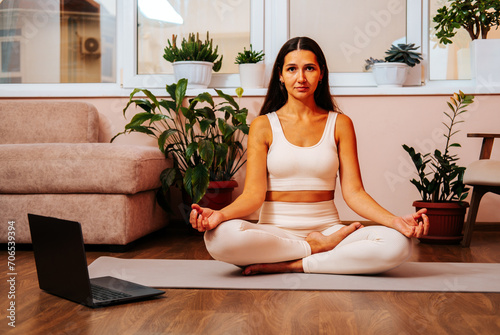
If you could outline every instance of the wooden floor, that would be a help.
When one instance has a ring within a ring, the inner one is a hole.
[[[0,334],[43,334],[255,334],[475,334],[500,334],[500,293],[464,293],[446,292],[436,293],[414,292],[299,291],[170,289],[160,298],[153,300],[97,309],[91,309],[50,295],[39,290],[32,251],[16,250],[15,259],[16,270],[15,299],[8,299],[9,289],[7,263],[8,254],[5,246],[0,253],[3,265],[0,275],[1,299]],[[201,237],[164,230],[143,239],[130,250],[124,253],[112,253],[104,251],[87,251],[88,263],[103,255],[127,258],[210,259],[206,251]],[[464,249],[457,245],[447,246],[417,244],[410,261],[500,263],[500,225],[492,226],[487,225],[474,232],[471,248]],[[8,326],[9,301],[15,301],[15,329]]]

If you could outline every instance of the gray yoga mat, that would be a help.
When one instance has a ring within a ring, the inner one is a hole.
[[[294,273],[245,276],[241,275],[241,269],[234,265],[212,260],[176,260],[154,259],[123,259],[111,257],[99,257],[89,267],[90,277],[111,276],[131,281],[148,286],[163,288],[231,289],[314,290],[410,291],[465,292],[500,292],[500,264],[494,263],[452,263],[430,262],[407,262],[396,268],[385,273],[377,275],[342,275]]]

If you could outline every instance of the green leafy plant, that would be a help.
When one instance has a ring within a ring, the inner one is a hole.
[[[139,106],[142,111],[135,114],[126,126],[124,131],[117,134],[111,141],[120,135],[135,132],[144,133],[157,139],[160,150],[173,159],[173,167],[165,169],[160,176],[164,193],[173,185],[185,189],[196,204],[206,193],[210,181],[229,181],[245,163],[244,155],[246,151],[242,143],[249,130],[247,122],[248,109],[240,107],[233,97],[217,90],[218,97],[222,98],[222,102],[216,103],[208,92],[201,93],[194,98],[190,99],[188,106],[183,106],[187,85],[187,79],[182,79],[175,83],[165,87],[171,99],[158,99],[149,90],[137,88],[130,94],[130,99],[123,111],[124,116],[131,105]],[[240,98],[243,90],[239,88],[236,92]],[[135,98],[139,94],[144,94],[147,98]]]
[[[438,37],[440,43],[447,44],[453,43],[450,39],[456,35],[456,30],[463,28],[467,31],[471,39],[474,40],[479,38],[486,39],[487,35],[491,28],[497,29],[500,24],[500,1],[496,0],[480,0],[476,1],[464,0],[455,0],[437,10],[437,14],[433,18],[433,22],[437,23],[436,27],[436,37]]]
[[[418,189],[423,201],[437,202],[460,201],[464,200],[467,196],[469,188],[467,188],[463,182],[463,176],[466,168],[457,165],[458,158],[456,154],[451,154],[450,149],[454,147],[461,147],[460,143],[454,143],[451,139],[459,130],[453,130],[454,126],[465,121],[459,119],[458,116],[466,112],[466,108],[473,102],[474,96],[465,94],[459,90],[459,94],[455,93],[447,104],[452,112],[444,112],[445,116],[449,119],[449,124],[443,123],[447,130],[443,135],[446,139],[445,149],[443,153],[436,149],[432,155],[429,153],[425,154],[417,153],[413,147],[403,145],[404,150],[409,154],[417,171],[419,180],[413,179],[410,181]]]
[[[202,42],[199,38],[199,34],[190,33],[187,40],[183,37],[180,47],[177,47],[177,35],[172,35],[172,41],[168,40],[168,44],[164,49],[164,53],[163,58],[172,63],[180,61],[204,61],[213,63],[213,71],[217,72],[221,69],[223,56],[218,56],[218,46],[213,47],[213,40],[209,38],[209,32],[207,32],[206,40]]]
[[[415,65],[420,63],[420,60],[422,60],[421,53],[415,52],[421,47],[415,47],[414,43],[409,44],[401,44],[393,45],[385,52],[387,56],[386,56],[384,60],[379,59],[375,59],[371,57],[365,61],[365,70],[368,71],[374,64],[379,63],[391,62],[404,63],[413,68]]]
[[[250,46],[250,50],[246,50],[245,46],[243,52],[239,52],[236,57],[235,60],[235,64],[257,63],[263,60],[265,55],[263,51],[257,51],[253,50],[252,45],[251,43]]]

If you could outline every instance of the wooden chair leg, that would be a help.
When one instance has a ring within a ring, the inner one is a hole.
[[[478,209],[481,199],[487,191],[480,186],[474,186],[470,205],[469,210],[466,221],[464,227],[464,235],[463,239],[461,243],[462,247],[469,247],[470,245],[473,231],[476,220]]]

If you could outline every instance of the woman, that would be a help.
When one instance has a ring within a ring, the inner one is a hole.
[[[248,138],[246,179],[243,192],[232,204],[218,211],[193,204],[190,219],[192,226],[201,232],[205,231],[205,243],[210,254],[216,259],[244,267],[243,274],[286,272],[298,272],[344,274],[363,274],[384,272],[399,265],[407,259],[411,252],[411,238],[427,234],[429,224],[425,209],[403,217],[397,217],[380,206],[364,190],[359,167],[354,128],[350,119],[339,111],[330,95],[326,60],[319,46],[311,38],[299,37],[290,40],[283,45],[274,65],[269,87],[260,115],[252,122]],[[338,171],[344,201],[359,215],[382,225],[364,227],[358,222],[346,226],[341,224],[333,199]],[[240,219],[260,209],[259,224],[251,223]]]

